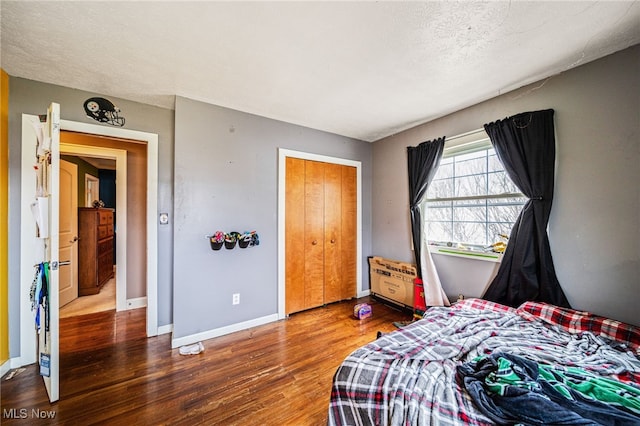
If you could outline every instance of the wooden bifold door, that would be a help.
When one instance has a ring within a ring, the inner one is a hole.
[[[285,244],[285,310],[287,315],[291,313],[354,297],[356,293],[356,258],[357,190],[356,168],[344,165],[286,157]]]

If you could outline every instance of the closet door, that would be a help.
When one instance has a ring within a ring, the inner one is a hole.
[[[285,312],[288,314],[306,309],[305,304],[305,240],[304,236],[305,228],[304,206],[305,192],[305,161],[287,156],[286,161],[285,190],[285,209],[286,213],[285,234]]]
[[[356,296],[356,280],[357,228],[357,171],[355,167],[346,166],[342,166],[341,170],[342,174],[341,209],[341,234],[340,259],[342,271],[341,278],[340,296],[338,300],[348,299]]]
[[[285,259],[285,310],[287,314],[323,305],[355,296],[356,278],[356,225],[357,221],[356,180],[356,168],[352,167],[287,157],[286,161],[285,242],[286,246]]]
[[[324,198],[325,203],[324,218],[324,238],[325,250],[324,255],[325,299],[325,303],[329,303],[341,300],[342,276],[343,270],[341,260],[342,228],[342,165],[324,163],[325,173]]]
[[[324,246],[324,210],[325,206],[324,199],[324,163],[313,161],[305,161],[304,220],[305,231],[304,236],[304,255],[305,309],[323,305],[324,301]]]
[[[325,216],[325,250],[324,254],[325,258],[324,268],[325,276],[325,304],[355,297],[356,275],[356,216],[357,212],[356,201],[356,168],[352,167],[325,163]]]

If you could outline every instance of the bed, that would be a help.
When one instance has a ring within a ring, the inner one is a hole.
[[[640,425],[640,328],[583,312],[529,301],[516,309],[480,299],[468,299],[446,307],[429,308],[423,318],[357,349],[344,360],[334,375],[328,415],[328,425],[436,425],[545,424],[605,424]]]

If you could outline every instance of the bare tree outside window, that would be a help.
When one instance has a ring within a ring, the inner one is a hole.
[[[509,235],[522,207],[527,199],[513,183],[506,173],[488,140],[484,147],[475,146],[473,151],[459,153],[442,159],[427,194],[425,221],[427,237],[430,241],[482,246],[488,246],[500,240],[500,235]]]

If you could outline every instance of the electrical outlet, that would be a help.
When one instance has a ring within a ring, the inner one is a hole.
[[[233,305],[237,305],[240,304],[240,294],[238,293],[234,293],[232,299],[232,303]]]

